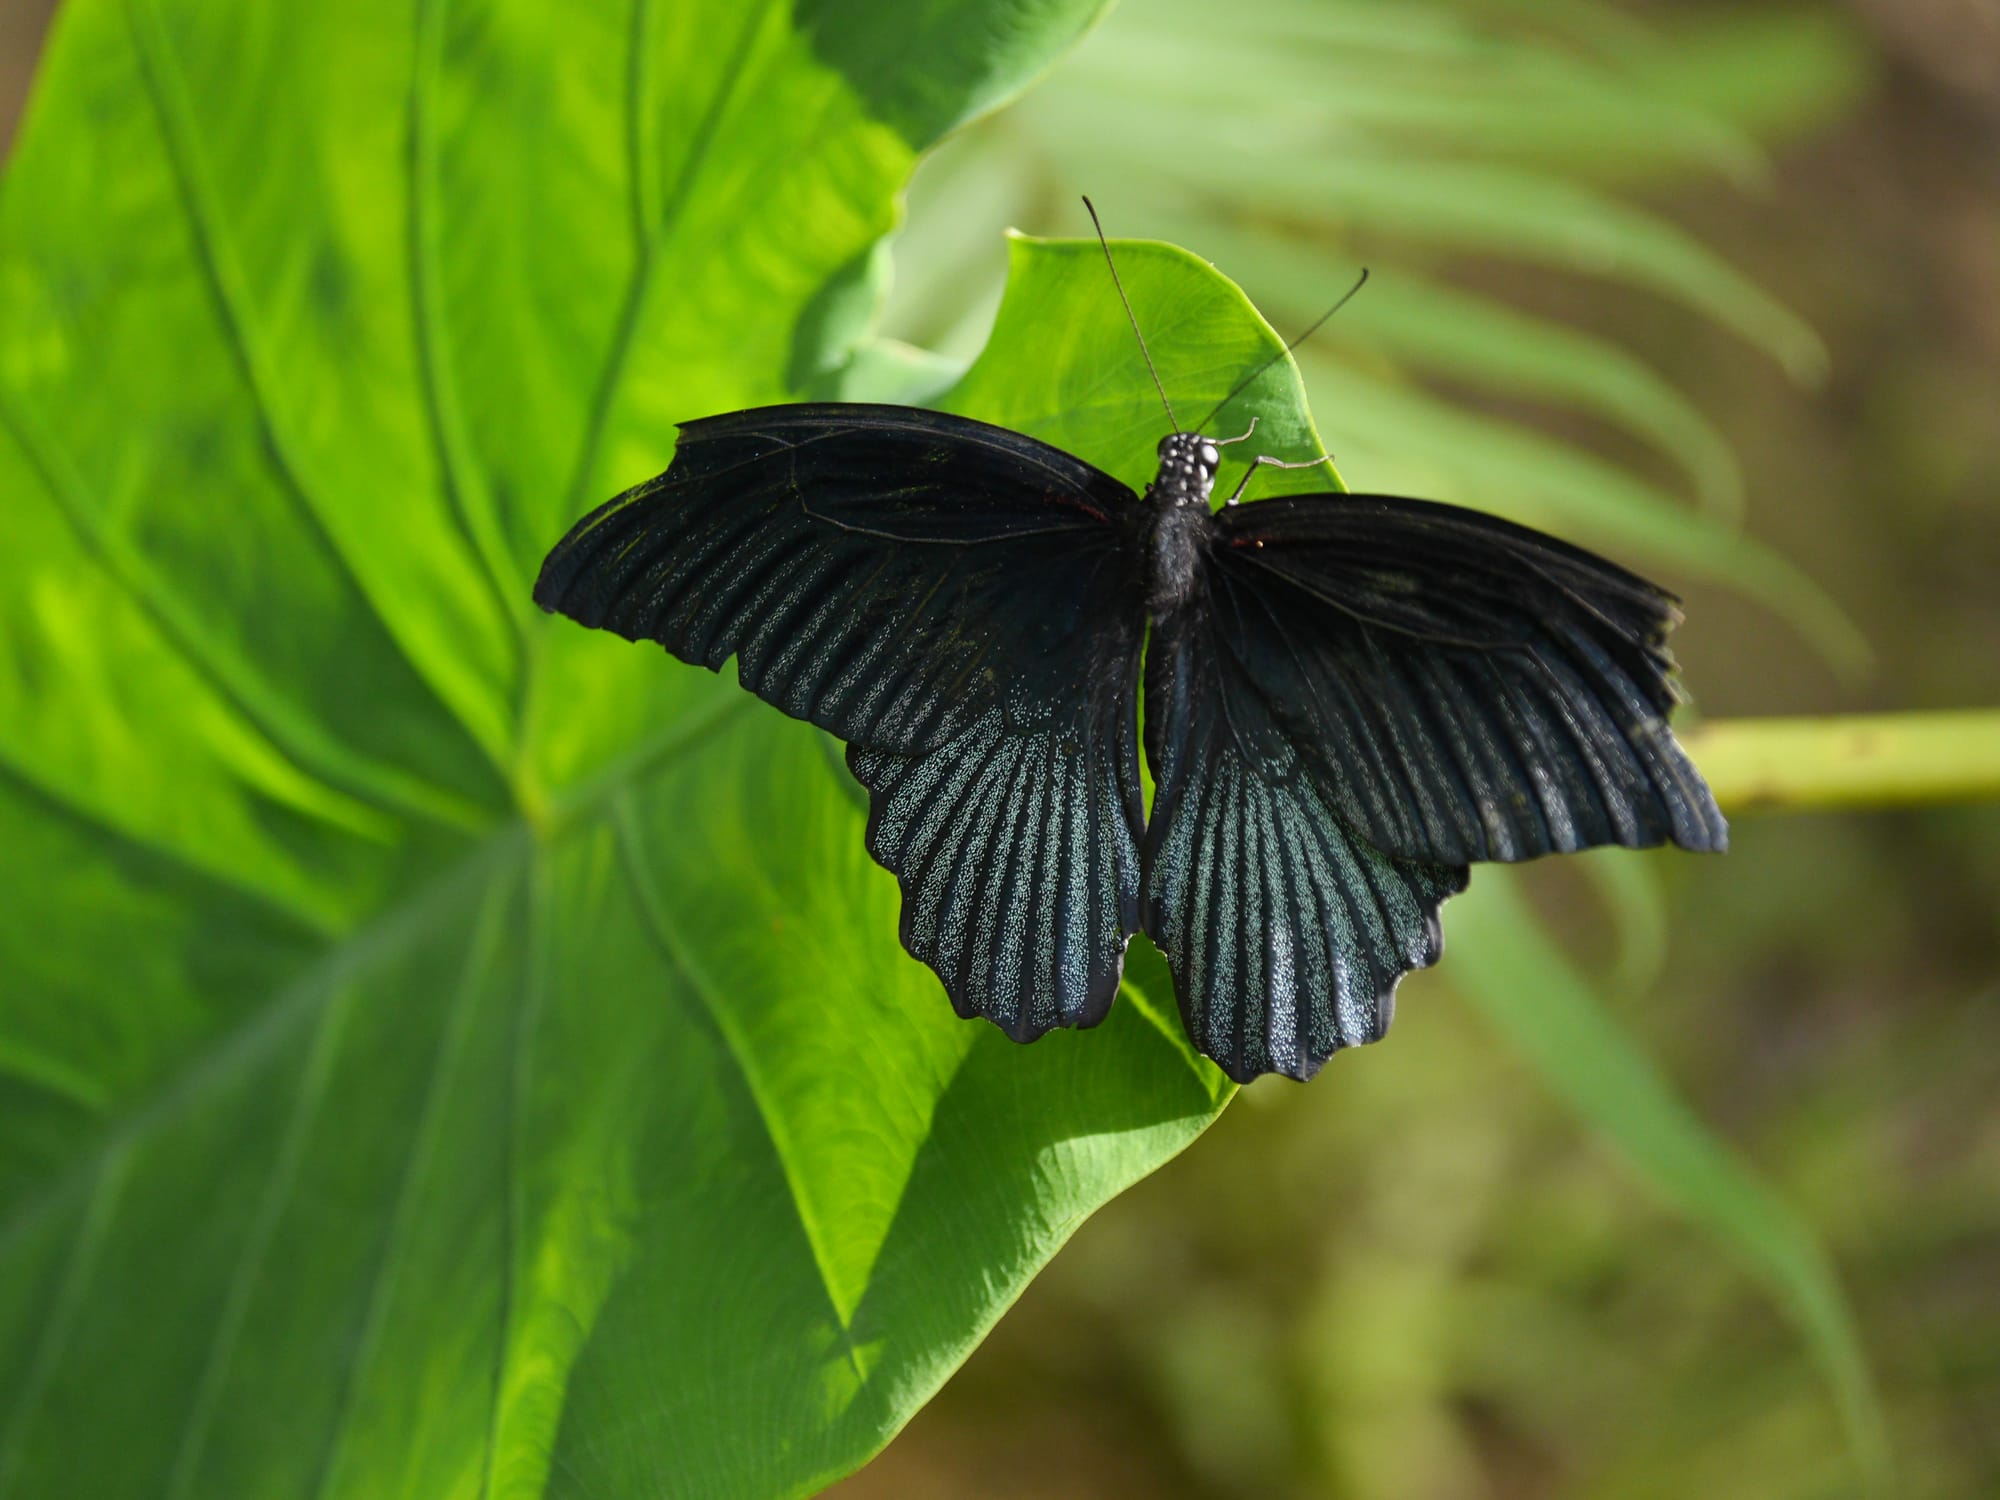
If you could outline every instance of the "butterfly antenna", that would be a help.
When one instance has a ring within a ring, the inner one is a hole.
[[[1179,433],[1181,429],[1148,350],[1131,304],[1120,279],[1096,210],[1086,194],[1082,201],[1092,221],[1116,288],[1127,313],[1144,358],[1175,432]]]
[[[1274,365],[1301,345],[1360,291],[1369,278],[1369,270],[1363,267],[1357,280],[1337,302],[1303,331],[1286,344],[1282,350],[1269,358],[1247,377],[1238,383],[1202,421],[1196,430],[1205,431],[1223,409]]]

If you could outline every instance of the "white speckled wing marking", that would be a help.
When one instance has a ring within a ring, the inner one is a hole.
[[[1378,1040],[1388,1027],[1395,985],[1404,972],[1434,963],[1442,949],[1437,908],[1466,884],[1466,868],[1391,858],[1356,836],[1304,772],[1299,754],[1220,644],[1212,612],[1196,606],[1156,622],[1146,668],[1147,752],[1158,785],[1144,850],[1143,922],[1172,965],[1184,1023],[1194,1044],[1240,1083],[1272,1071],[1299,1079],[1310,1078],[1336,1049]]]
[[[901,935],[905,948],[937,971],[961,1016],[986,1015],[1016,1041],[1030,1041],[1056,1026],[1093,1026],[1104,1019],[1117,993],[1127,941],[1138,925],[1139,805],[1134,716],[1129,695],[1121,711],[1086,722],[1013,725],[998,707],[931,752],[914,755],[850,746],[848,764],[872,794],[867,847],[899,880],[903,895]]]
[[[1141,810],[1136,704],[1145,607],[1136,495],[1092,466],[1026,436],[961,418],[904,408],[843,404],[764,408],[686,424],[671,468],[582,520],[550,555],[536,589],[538,603],[716,670],[734,655],[745,688],[850,742],[847,763],[871,793],[868,849],[902,884],[904,946],[939,973],[959,1014],[989,1016],[1017,1041],[1103,1020],[1117,991],[1126,943],[1137,926]]]

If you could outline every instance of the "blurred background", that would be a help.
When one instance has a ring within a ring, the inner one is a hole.
[[[1988,0],[1867,0],[1809,5],[1523,0],[1388,5],[1346,0],[1128,0],[1039,90],[945,145],[913,185],[886,330],[962,358],[980,346],[1003,273],[1002,227],[1074,235],[1089,190],[1117,235],[1179,240],[1235,276],[1284,332],[1305,325],[1368,264],[1376,279],[1301,355],[1321,430],[1352,486],[1491,503],[1641,562],[1688,599],[1678,650],[1703,718],[2000,705],[2000,5]],[[1262,1081],[1192,1151],[1093,1218],[932,1405],[841,1496],[946,1496],[1781,1497],[1852,1493],[1848,1441],[1822,1369],[1767,1287],[1612,1144],[1616,1123],[1573,1113],[1451,966],[1408,981],[1391,1044],[1336,1061],[1313,1088]],[[1812,1227],[1851,1301],[1903,1496],[2000,1494],[2000,809],[1738,817],[1730,858],[1597,856],[1529,874],[1522,892],[1562,943],[1545,982],[1583,988],[1670,1078],[1719,1145],[1746,1161]],[[50,5],[0,0],[0,142],[11,134]],[[1533,1003],[1534,964],[1510,979]]]

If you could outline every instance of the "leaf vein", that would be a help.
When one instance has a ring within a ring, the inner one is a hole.
[[[501,613],[515,627],[514,652],[518,670],[532,614],[527,581],[517,576],[507,545],[495,531],[490,505],[473,503],[488,498],[474,449],[467,439],[452,366],[442,290],[438,280],[437,144],[432,105],[440,72],[446,0],[417,0],[417,37],[409,111],[409,264],[413,331],[429,429],[453,515],[472,552],[480,561]]]
[[[215,300],[220,320],[250,393],[282,490],[328,554],[343,571],[418,680],[505,779],[509,769],[508,747],[498,744],[442,693],[400,632],[391,625],[367,583],[326,524],[327,505],[311,486],[273,392],[279,385],[249,311],[252,300],[226,234],[205,167],[185,84],[154,0],[127,0],[128,21],[181,206],[197,249],[196,260]]]
[[[83,480],[55,437],[11,388],[0,382],[0,423],[11,432],[78,544],[157,632],[164,648],[206,684],[329,801],[348,800],[321,779],[320,772],[382,806],[416,813],[456,829],[475,830],[486,826],[486,815],[462,798],[338,743],[291,709],[261,674],[212,639],[182,596],[109,533],[87,499]],[[356,806],[346,822],[324,809],[301,809],[349,832],[389,825],[372,807]]]
[[[651,135],[644,125],[651,112],[653,79],[642,59],[636,59],[631,72],[629,150],[634,183],[636,248],[634,268],[596,389],[571,483],[565,513],[578,513],[589,492],[615,401],[650,291],[661,245],[709,159],[724,114],[741,83],[750,50],[773,8],[773,0],[765,0],[752,10],[719,77],[717,88],[696,128],[675,183],[651,221],[637,221],[650,204],[650,196],[640,176],[650,173]],[[635,46],[643,44],[649,0],[635,0]]]
[[[685,950],[673,932],[640,850],[636,820],[629,795],[621,794],[613,800],[611,817],[620,863],[650,938],[670,968],[680,976],[715,1030],[752,1103],[786,1184],[787,1194],[836,1324],[850,1368],[860,1384],[867,1384],[852,1338],[849,1314],[842,1305],[823,1240],[823,1231],[805,1195],[788,1132],[769,1098],[737,1027],[718,997],[712,980]]]
[[[352,985],[336,986],[334,1001],[320,1012],[274,1168],[241,1247],[195,1391],[181,1442],[169,1471],[167,1500],[181,1500],[191,1492],[227,1371],[246,1322],[249,1305],[285,1207],[296,1184],[309,1135],[329,1080]]]
[[[29,1419],[41,1403],[70,1340],[98,1252],[116,1210],[130,1156],[122,1149],[103,1155],[95,1164],[89,1200],[78,1214],[74,1247],[66,1258],[62,1282],[15,1405],[0,1435],[0,1497],[11,1492]]]
[[[192,852],[112,824],[105,813],[47,785],[33,776],[4,750],[0,748],[0,783],[10,784],[41,805],[46,812],[147,859],[160,861],[250,900],[323,939],[338,939],[348,928],[345,914],[331,905],[307,904],[296,897],[281,896],[270,883],[256,881],[247,875],[199,860]]]
[[[455,1079],[481,984],[492,972],[501,934],[499,916],[506,906],[507,883],[496,880],[488,889],[483,908],[474,924],[461,978],[447,1015],[395,1188],[393,1204],[370,1280],[365,1308],[356,1326],[349,1356],[341,1362],[341,1395],[329,1432],[312,1493],[323,1498],[338,1469],[364,1379],[376,1355],[393,1286],[416,1203],[415,1187],[426,1177],[436,1146],[436,1138],[449,1084]]]
[[[519,997],[509,1034],[504,1117],[499,1134],[502,1222],[499,1263],[500,1291],[491,1406],[480,1488],[482,1500],[494,1495],[507,1393],[506,1376],[513,1343],[519,1296],[518,1260],[524,1240],[525,1208],[520,1167],[522,1110],[528,1091],[531,1028],[540,1005],[547,939],[547,866],[535,861],[528,868],[528,934],[526,958],[517,991]]]

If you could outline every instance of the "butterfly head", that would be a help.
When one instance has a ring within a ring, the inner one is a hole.
[[[1197,433],[1176,432],[1162,438],[1158,446],[1159,470],[1153,488],[1165,499],[1207,502],[1220,461],[1219,451],[1214,443]]]

